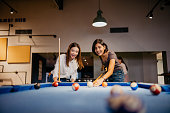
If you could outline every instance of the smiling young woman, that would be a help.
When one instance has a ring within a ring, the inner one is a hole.
[[[65,54],[61,54],[60,57],[60,73],[61,81],[64,82],[67,80],[65,79],[70,79],[71,82],[74,82],[76,80],[77,74],[77,69],[79,68],[80,70],[84,67],[81,59],[81,49],[79,45],[80,44],[78,44],[74,42],[70,44],[67,50],[67,53]],[[59,58],[57,58],[57,59],[54,70],[52,71],[54,82],[60,82],[58,81],[59,65]]]
[[[108,50],[108,47],[105,42],[101,39],[96,39],[93,43],[92,48],[92,52],[96,55],[100,57],[102,64],[102,66],[104,66],[105,71],[102,77],[101,77],[93,82],[94,86],[98,86],[102,84],[102,82],[106,80],[107,79],[111,82],[123,82],[124,80],[124,74],[122,68],[119,63],[117,57],[117,55],[112,50],[112,52]]]

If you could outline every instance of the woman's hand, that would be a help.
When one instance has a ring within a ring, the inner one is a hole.
[[[93,82],[93,86],[96,87],[100,86],[103,82],[104,80],[104,78],[101,78]]]
[[[58,83],[60,83],[62,82],[57,80]]]
[[[58,77],[55,77],[53,78],[54,82],[60,82],[62,81],[58,81],[57,78]]]
[[[71,78],[71,82],[74,82],[76,80],[72,79]]]
[[[59,83],[62,81],[55,80],[57,81],[53,81]]]

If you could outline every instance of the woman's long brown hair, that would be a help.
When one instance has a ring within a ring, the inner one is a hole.
[[[71,48],[73,47],[77,47],[79,50],[79,52],[77,56],[76,57],[77,62],[78,62],[79,67],[80,71],[83,67],[84,68],[81,57],[81,49],[79,45],[79,43],[78,45],[75,41],[74,43],[71,43],[68,48],[67,50],[66,57],[66,65],[69,66],[69,60],[70,56],[69,58]]]

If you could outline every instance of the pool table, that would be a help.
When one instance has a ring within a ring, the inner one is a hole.
[[[135,91],[131,90],[130,86],[130,83],[123,82],[119,83],[113,82],[108,83],[108,87],[101,87],[103,86],[89,88],[88,86],[87,88],[87,82],[77,82],[81,85],[78,91],[73,91],[72,88],[72,83],[70,82],[62,82],[61,84],[60,82],[58,87],[54,87],[53,88],[52,83],[42,83],[40,89],[34,89],[34,84],[27,85],[7,86],[1,86],[0,89],[0,113],[110,113],[110,109],[109,111],[108,106],[107,100],[110,95],[110,91],[112,86],[118,84],[116,85],[121,85],[125,93],[139,97],[143,102],[145,107],[146,107],[146,113],[170,113],[170,85],[163,85],[161,86],[163,91],[158,95],[156,96],[151,94],[149,87],[153,84],[143,83],[138,83],[139,88]]]

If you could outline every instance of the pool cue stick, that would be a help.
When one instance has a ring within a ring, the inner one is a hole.
[[[103,74],[103,73],[94,81],[94,82],[101,78],[101,77]]]
[[[59,78],[59,83],[60,81],[60,37],[59,40],[59,68],[58,72]]]

